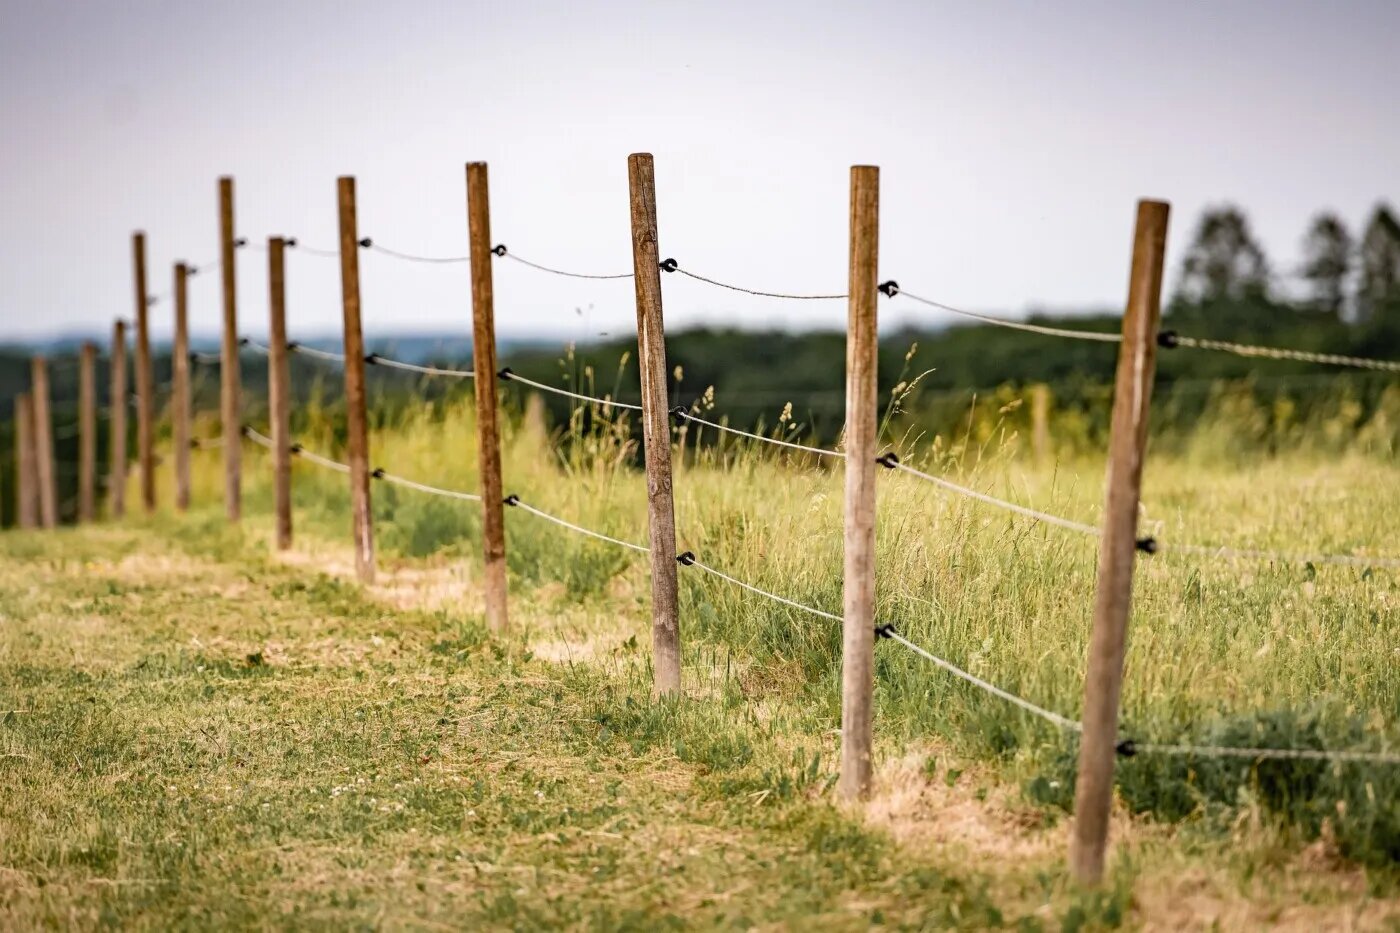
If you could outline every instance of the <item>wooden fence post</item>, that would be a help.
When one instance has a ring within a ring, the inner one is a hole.
[[[138,465],[141,495],[144,508],[149,513],[155,511],[156,499],[154,464],[154,382],[151,357],[148,321],[148,297],[146,273],[145,238],[144,233],[133,233],[133,259],[136,309],[136,372]]]
[[[678,619],[677,573],[671,455],[671,426],[668,399],[668,383],[660,276],[657,214],[653,156],[647,152],[629,155],[628,163],[644,445],[648,500],[650,563],[652,582],[654,692],[659,696],[680,692],[681,652]]]
[[[58,525],[58,506],[54,456],[54,446],[47,361],[42,355],[31,358],[32,443],[34,450],[40,521],[43,528],[52,529]]]
[[[503,488],[499,436],[497,388],[495,375],[498,370],[494,324],[492,250],[489,217],[488,165],[482,161],[466,164],[467,204],[472,285],[473,331],[473,360],[479,456],[480,488],[483,512],[484,581],[486,618],[491,632],[504,633],[508,627]]]
[[[1153,384],[1169,206],[1162,202],[1144,200],[1138,203],[1127,306],[1125,310],[1112,413],[1106,501],[1099,553],[1093,624],[1085,677],[1085,697],[1070,858],[1073,875],[1081,883],[1095,885],[1102,879],[1113,790],[1113,780],[1127,623],[1131,607],[1132,576],[1137,548],[1137,522],[1150,402]]]
[[[850,180],[850,232],[847,361],[843,607],[842,733],[840,791],[846,799],[857,799],[869,793],[872,772],[872,721],[875,584],[875,476],[878,447],[878,332],[877,325],[879,169],[873,166],[852,166]]]
[[[1048,423],[1050,396],[1049,387],[1043,383],[1038,383],[1030,387],[1032,432],[1032,455],[1037,464],[1045,464],[1050,458],[1050,443]]]
[[[234,229],[233,178],[225,176],[218,180],[223,314],[223,327],[221,353],[221,414],[225,476],[225,494],[226,516],[230,522],[239,522],[241,514],[241,452],[242,427],[240,411],[240,345],[237,330],[236,291],[236,245]]]
[[[344,365],[347,412],[347,450],[352,499],[352,530],[358,576],[362,582],[372,583],[375,575],[365,383],[365,356],[361,324],[355,179],[344,175],[338,179],[339,245],[341,264],[344,328]]]
[[[15,472],[16,524],[20,529],[32,529],[39,525],[38,486],[33,438],[34,432],[34,416],[32,398],[27,392],[15,396],[14,433],[16,468]]]
[[[118,319],[114,325],[110,362],[109,435],[109,449],[110,453],[108,489],[110,513],[113,518],[122,518],[125,514],[125,494],[127,482],[127,415],[130,404],[127,380],[127,357],[126,322]]]
[[[290,411],[290,387],[285,314],[285,240],[279,236],[268,239],[270,319],[268,377],[275,498],[276,548],[281,551],[290,548],[292,543],[292,519],[290,485],[291,464]]]
[[[96,369],[97,347],[90,341],[83,344],[80,351],[79,388],[79,490],[77,519],[81,523],[92,522],[96,516],[97,413],[96,408]]]
[[[191,415],[190,356],[188,332],[187,293],[188,267],[183,261],[174,266],[174,339],[172,353],[172,437],[175,480],[175,506],[180,511],[188,510],[190,502]]]

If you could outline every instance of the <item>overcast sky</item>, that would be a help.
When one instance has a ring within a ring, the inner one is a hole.
[[[357,175],[361,232],[392,248],[441,256],[466,252],[463,162],[490,162],[493,237],[524,258],[580,272],[630,272],[626,155],[655,153],[662,254],[700,273],[766,290],[845,291],[849,165],[881,166],[881,273],[922,294],[958,305],[1006,313],[1122,305],[1135,198],[1172,201],[1171,285],[1185,240],[1202,206],[1228,200],[1245,207],[1276,266],[1295,261],[1308,218],[1328,207],[1357,227],[1378,199],[1400,200],[1400,124],[1393,95],[1400,82],[1400,2],[1371,2],[760,3],[406,2],[7,2],[0,20],[0,340],[108,330],[115,315],[132,315],[129,232],[148,231],[152,291],[168,292],[172,262],[216,257],[216,176],[236,176],[238,232],[259,243],[275,232],[335,245],[335,176]],[[631,283],[563,280],[498,260],[495,285],[500,332],[585,337],[634,329]],[[410,265],[374,253],[361,257],[366,334],[470,331],[467,267]],[[671,275],[664,280],[667,325],[841,326],[844,303],[750,299]],[[292,334],[328,333],[339,326],[337,263],[304,255],[291,259],[288,312]],[[248,250],[239,254],[240,313],[247,333],[266,333],[265,256]],[[216,278],[192,283],[192,329],[212,334],[219,318]],[[884,302],[882,326],[941,319]],[[169,332],[170,305],[159,305],[151,320],[158,336]]]

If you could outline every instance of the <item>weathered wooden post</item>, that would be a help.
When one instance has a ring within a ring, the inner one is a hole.
[[[852,166],[850,180],[850,227],[847,359],[843,609],[843,684],[840,792],[847,799],[863,798],[870,789],[872,770],[872,720],[875,584],[875,474],[878,439],[878,333],[877,329],[879,170],[876,166]]]
[[[281,551],[290,548],[292,543],[292,514],[290,485],[291,463],[290,410],[290,386],[285,315],[285,239],[280,237],[273,237],[268,240],[270,317],[268,378],[275,499],[276,548]]]
[[[1145,200],[1138,203],[1127,306],[1125,310],[1112,413],[1106,501],[1099,553],[1093,624],[1086,668],[1083,723],[1070,858],[1073,875],[1080,883],[1094,885],[1102,879],[1111,805],[1127,622],[1131,607],[1132,576],[1138,544],[1137,523],[1155,361],[1169,204]]]
[[[653,156],[647,152],[628,157],[631,215],[645,463],[647,483],[650,560],[652,583],[654,692],[659,696],[680,692],[681,652],[678,619],[677,575],[671,455],[671,435],[663,316]]]
[[[110,454],[108,491],[111,517],[122,518],[125,513],[125,494],[127,482],[127,415],[130,399],[128,394],[127,371],[126,323],[118,319],[114,325],[110,362],[109,417],[109,448]]]
[[[43,528],[52,529],[58,525],[58,506],[54,454],[54,446],[47,361],[42,355],[31,358],[31,390],[32,422],[31,435],[34,451],[40,521]]]
[[[136,311],[136,371],[138,463],[142,503],[148,514],[156,509],[156,493],[154,465],[154,381],[151,358],[148,319],[149,298],[147,289],[145,243],[145,233],[133,233],[133,257]]]
[[[172,436],[175,479],[175,506],[180,511],[188,510],[190,502],[191,413],[190,360],[187,307],[187,290],[188,268],[184,262],[175,264],[174,277],[174,340],[172,354]]]
[[[80,351],[79,386],[79,475],[78,522],[85,523],[93,521],[96,515],[97,412],[96,407],[96,370],[97,346],[90,341],[83,344]]]
[[[344,332],[344,365],[347,413],[347,451],[352,501],[352,528],[357,572],[361,582],[372,583],[375,575],[365,381],[365,355],[362,333],[358,265],[358,244],[355,181],[353,177],[345,176],[338,179],[339,241],[342,283]]]
[[[34,435],[34,413],[31,395],[22,392],[15,397],[14,430],[16,469],[16,523],[20,529],[34,529],[39,523],[38,479],[35,458]]]
[[[225,494],[226,516],[230,522],[238,522],[241,516],[241,449],[242,428],[240,412],[240,345],[237,328],[236,279],[236,243],[234,227],[234,185],[232,177],[224,176],[218,180],[222,287],[223,321],[221,352],[221,397],[222,447],[225,471]]]
[[[498,369],[495,339],[492,266],[487,163],[475,162],[466,165],[467,204],[472,283],[473,351],[480,479],[483,513],[484,585],[487,624],[493,632],[504,633],[508,627],[503,488],[500,452],[496,374]]]

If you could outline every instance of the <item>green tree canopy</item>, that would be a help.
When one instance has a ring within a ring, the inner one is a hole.
[[[1302,275],[1310,285],[1309,303],[1316,311],[1337,317],[1341,316],[1346,297],[1346,279],[1351,267],[1353,240],[1343,221],[1334,213],[1324,212],[1314,218],[1304,239],[1304,261]]]
[[[1248,220],[1241,210],[1231,204],[1207,210],[1202,216],[1184,262],[1178,298],[1191,303],[1211,303],[1221,301],[1234,301],[1265,295],[1267,291],[1268,267],[1263,251],[1253,236]]]
[[[1357,291],[1357,304],[1359,316],[1364,320],[1372,318],[1377,311],[1393,299],[1400,298],[1400,222],[1387,204],[1377,205],[1363,237],[1360,252],[1360,279]]]

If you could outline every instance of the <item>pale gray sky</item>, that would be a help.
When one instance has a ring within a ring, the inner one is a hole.
[[[131,315],[130,230],[148,231],[152,290],[168,291],[172,261],[216,256],[215,177],[236,176],[239,233],[257,241],[277,232],[329,247],[335,243],[335,176],[357,175],[362,234],[412,253],[465,253],[464,161],[490,162],[493,236],[527,259],[586,272],[630,270],[625,158],[633,150],[656,154],[661,252],[713,277],[775,290],[844,291],[848,166],[866,162],[882,166],[881,275],[949,303],[998,312],[1121,304],[1135,198],[1152,195],[1173,202],[1172,268],[1202,206],[1229,199],[1245,207],[1275,262],[1292,260],[1312,212],[1331,207],[1357,226],[1378,198],[1400,200],[1400,126],[1392,94],[1400,84],[1400,3],[1389,2],[736,3],[430,2],[4,2],[0,27],[0,339],[107,330],[114,315]],[[631,283],[558,279],[497,262],[497,313],[503,335],[618,333],[634,327]],[[466,267],[405,265],[375,254],[362,257],[366,333],[470,330]],[[844,304],[747,299],[673,276],[665,278],[667,324],[841,326]],[[289,319],[293,333],[325,333],[339,325],[337,264],[302,255],[290,267]],[[240,253],[241,314],[250,334],[266,331],[264,256]],[[218,327],[214,277],[192,284],[192,327],[199,333]],[[883,303],[884,325],[940,319]],[[152,312],[158,335],[169,332],[169,305]]]

